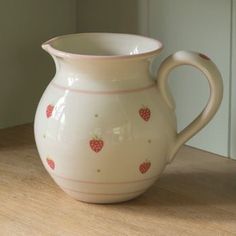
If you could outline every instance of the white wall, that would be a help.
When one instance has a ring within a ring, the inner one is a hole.
[[[140,0],[98,0],[100,1],[88,0],[84,1],[82,0],[78,0],[77,19],[77,28],[78,32],[113,32],[134,33],[138,32],[140,26],[146,18],[145,16],[140,23],[140,16],[144,10],[140,11],[139,12]]]
[[[14,0],[1,0],[0,3],[0,128],[31,122],[33,121],[35,110],[42,93],[48,83],[54,72],[54,67],[51,59],[40,47],[41,43],[50,38],[56,35],[68,33],[72,33],[76,31],[76,0],[22,0],[18,1]]]

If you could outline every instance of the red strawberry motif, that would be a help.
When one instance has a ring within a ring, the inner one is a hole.
[[[54,109],[54,106],[50,104],[49,104],[46,109],[46,114],[47,118],[50,118]]]
[[[147,172],[151,166],[151,162],[147,160],[145,162],[141,163],[139,167],[139,171],[143,174]]]
[[[209,60],[211,59],[207,56],[201,53],[199,53],[199,56],[204,59]]]
[[[96,136],[92,139],[91,139],[89,143],[92,150],[97,153],[102,150],[102,149],[104,145],[104,141]]]
[[[150,109],[147,107],[143,106],[141,109],[140,107],[139,114],[144,121],[148,121],[150,119],[151,113]]]
[[[48,164],[50,168],[54,170],[55,168],[55,163],[52,159],[48,158],[45,160],[47,160],[47,164]]]

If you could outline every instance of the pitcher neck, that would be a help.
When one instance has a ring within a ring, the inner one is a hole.
[[[120,80],[135,79],[139,79],[143,78],[144,79],[149,76],[150,66],[153,61],[147,59],[137,60],[100,60],[94,60],[92,61],[83,59],[79,60],[71,60],[66,58],[62,58],[53,56],[54,61],[56,66],[56,73],[58,74],[62,73],[68,77],[73,78],[77,78],[103,80]]]

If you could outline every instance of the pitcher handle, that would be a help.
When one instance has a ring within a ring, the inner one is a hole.
[[[179,133],[176,134],[176,139],[172,148],[169,153],[168,162],[170,162],[173,160],[176,153],[181,146],[192,137],[208,123],[213,117],[217,111],[219,107],[222,100],[223,94],[223,84],[222,80],[221,75],[215,64],[205,55],[200,53],[187,51],[179,51],[170,56],[163,61],[158,71],[157,76],[157,81],[158,87],[163,98],[166,102],[170,109],[175,109],[175,104],[174,102],[168,86],[168,76],[171,71],[176,67],[182,65],[190,65],[195,67],[199,69],[204,74],[208,81],[210,89],[210,94],[209,99],[207,104],[201,113],[186,127]]]

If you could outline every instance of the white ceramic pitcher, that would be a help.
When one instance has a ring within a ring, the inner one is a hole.
[[[158,55],[162,48],[162,43],[156,40],[136,35],[105,33],[83,33],[61,36],[48,41],[41,46],[54,58],[56,66],[56,74],[44,93],[38,107],[35,120],[35,137],[40,156],[46,169],[57,184],[67,193],[74,198],[83,201],[95,203],[109,203],[129,200],[145,192],[158,178],[167,164],[171,162],[180,146],[189,139],[208,123],[216,112],[222,99],[222,82],[220,74],[215,65],[207,56],[196,52],[180,51],[168,57],[161,65],[158,72],[156,81],[152,79],[149,71],[152,59]],[[208,80],[210,88],[210,97],[206,106],[201,114],[187,127],[178,134],[176,130],[176,120],[174,103],[168,89],[168,75],[172,69],[181,65],[191,65],[202,71]]]

